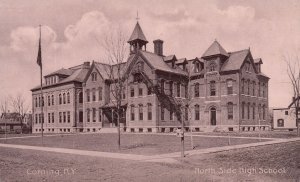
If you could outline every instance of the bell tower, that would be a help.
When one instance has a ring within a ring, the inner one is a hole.
[[[146,45],[148,42],[140,26],[138,20],[133,31],[128,41],[128,42],[130,45],[130,54],[134,54],[135,53],[139,50],[143,50],[142,49],[146,50]]]

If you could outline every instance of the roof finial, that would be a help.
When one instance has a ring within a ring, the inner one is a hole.
[[[136,20],[139,21],[138,11],[137,10],[137,15]]]

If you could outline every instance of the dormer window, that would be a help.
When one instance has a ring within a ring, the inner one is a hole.
[[[200,72],[200,63],[199,62],[195,62],[194,65],[194,72],[196,73]]]
[[[98,73],[94,72],[91,74],[92,80],[93,81],[97,81],[97,74]]]

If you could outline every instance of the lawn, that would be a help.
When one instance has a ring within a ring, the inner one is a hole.
[[[92,157],[62,154],[47,152],[1,148],[0,151],[0,181],[140,181],[176,181],[271,181],[299,181],[300,177],[299,154],[300,142],[288,143],[263,146],[252,148],[248,148],[188,157],[184,159],[179,159],[179,164],[147,163],[125,160],[120,160]],[[258,174],[237,173],[235,174],[208,173],[202,174],[194,171],[211,168],[217,170],[220,168],[229,170],[230,169],[247,168],[245,169],[258,168],[285,169],[285,173],[281,174],[270,173]],[[37,170],[43,170],[48,172],[43,174],[35,174]]]
[[[260,131],[262,132],[255,131],[251,131],[249,132],[202,132],[192,133],[195,135],[205,135],[222,136],[226,136],[231,135],[229,136],[247,137],[259,137],[259,133],[262,138],[292,138],[297,137],[297,131]]]
[[[174,135],[136,134],[121,134],[121,150],[118,150],[117,141],[117,134],[95,133],[97,134],[88,134],[66,135],[52,136],[44,137],[44,146],[51,147],[66,148],[88,150],[107,152],[116,152],[136,154],[149,155],[162,154],[166,153],[179,152],[181,148],[180,139]],[[193,142],[196,149],[200,149],[214,147],[225,146],[229,145],[229,141],[228,137],[198,137],[193,137]],[[0,143],[19,144],[26,145],[41,146],[41,137],[33,137],[31,138],[19,138],[7,140],[0,140]],[[230,145],[244,144],[249,143],[259,142],[259,140],[257,139],[230,138]],[[191,150],[191,138],[187,136],[185,139],[185,147],[187,150]],[[263,141],[268,141],[266,140],[260,140]]]

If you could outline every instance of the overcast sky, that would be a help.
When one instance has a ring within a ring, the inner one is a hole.
[[[137,10],[139,14],[139,22],[149,43],[147,47],[151,52],[153,48],[152,41],[158,38],[164,40],[164,55],[174,54],[179,58],[185,57],[189,59],[201,56],[216,38],[227,52],[250,48],[254,58],[263,58],[262,71],[270,77],[269,88],[269,101],[270,107],[287,107],[291,100],[292,94],[283,57],[288,56],[292,58],[300,54],[300,0],[256,0],[250,1],[236,0],[212,0],[208,1],[192,0],[188,1],[174,0],[147,0],[143,1],[139,0],[122,1],[108,0],[20,0],[0,1],[0,82],[1,86],[0,93],[0,100],[9,95],[15,95],[20,92],[26,97],[28,104],[31,104],[31,94],[30,89],[39,84],[39,68],[36,63],[38,40],[38,25],[42,23],[42,50],[44,70],[46,74],[61,68],[66,68],[80,64],[84,61],[102,60],[103,54],[101,46],[96,39],[100,40],[114,27],[121,26],[125,33],[129,36],[135,26]]]

